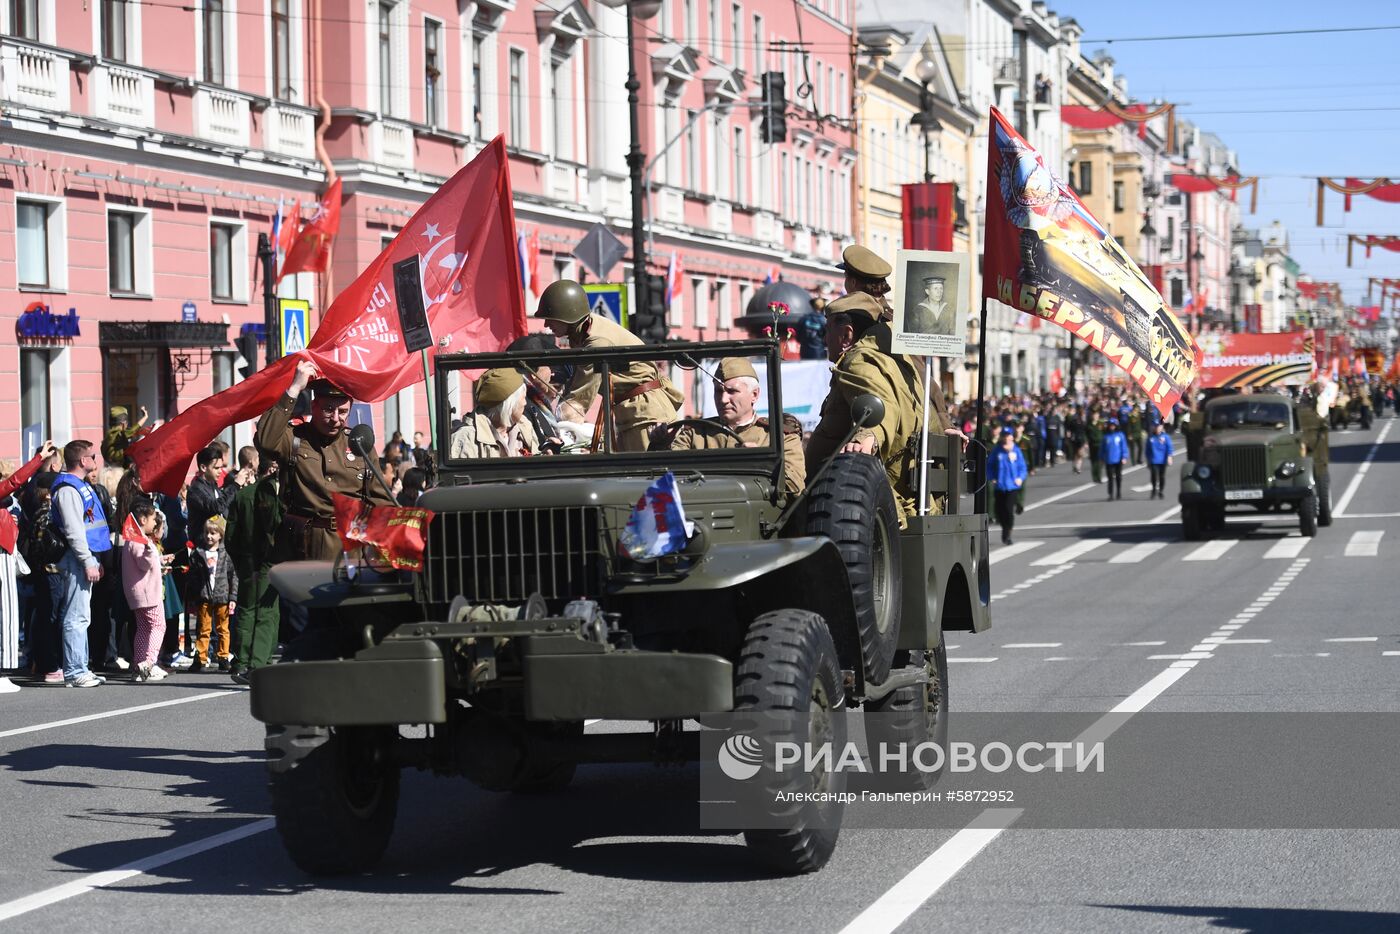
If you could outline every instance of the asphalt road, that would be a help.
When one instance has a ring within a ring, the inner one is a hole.
[[[23,931],[124,930],[468,930],[1153,931],[1392,931],[1400,928],[1400,830],[1017,829],[1015,811],[989,811],[984,828],[845,830],[831,864],[811,877],[771,878],[756,869],[736,836],[697,831],[695,769],[585,766],[568,794],[527,800],[477,791],[464,781],[407,773],[394,840],[378,871],[351,879],[312,882],[288,862],[268,817],[260,726],[248,715],[246,693],[220,676],[184,674],[150,686],[114,682],[90,691],[32,687],[0,699],[1,925]],[[1370,431],[1333,434],[1335,524],[1305,543],[1288,515],[1241,516],[1207,542],[1183,543],[1173,502],[1147,499],[1145,469],[1129,470],[1119,503],[1065,465],[1035,475],[1014,546],[993,552],[994,628],[950,639],[950,684],[954,711],[1400,712],[1400,590],[1392,563],[1400,556],[1400,422],[1386,416]],[[1396,788],[1396,776],[1376,773],[1363,780]],[[1287,788],[1283,774],[1261,795]]]

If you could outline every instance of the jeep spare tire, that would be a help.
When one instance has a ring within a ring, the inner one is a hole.
[[[879,684],[889,675],[898,645],[902,596],[899,541],[899,515],[884,467],[877,458],[867,454],[837,453],[829,467],[809,492],[806,519],[806,534],[825,536],[835,543],[847,571],[855,612],[865,681]]]

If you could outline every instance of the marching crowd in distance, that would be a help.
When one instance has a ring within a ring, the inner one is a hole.
[[[76,439],[58,449],[49,441],[20,468],[0,461],[0,694],[20,690],[17,680],[29,677],[34,684],[84,688],[102,686],[109,675],[139,682],[160,681],[172,670],[225,672],[237,683],[246,684],[248,672],[269,663],[284,634],[276,595],[267,576],[273,557],[275,525],[256,520],[277,502],[277,461],[251,445],[239,449],[232,465],[230,446],[218,440],[196,455],[196,476],[175,496],[144,491],[124,449],[145,424],[145,412],[134,427],[124,406],[111,408],[111,426],[102,444]],[[382,461],[400,505],[412,505],[430,482],[432,457],[420,431],[410,444],[397,433],[385,444]]]

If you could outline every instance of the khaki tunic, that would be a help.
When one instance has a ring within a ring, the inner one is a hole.
[[[539,445],[537,434],[527,420],[522,420],[512,429],[511,436],[513,451],[509,451],[502,444],[489,418],[475,411],[470,418],[454,432],[451,439],[450,458],[483,459],[538,455]]]
[[[101,446],[101,451],[105,462],[113,466],[123,467],[129,463],[126,452],[127,448],[141,429],[133,427],[123,429],[118,425],[113,425],[107,431]]]
[[[856,434],[856,441],[873,434],[877,444],[876,455],[884,465],[896,501],[904,517],[917,515],[917,492],[908,481],[917,482],[913,461],[917,459],[917,451],[909,451],[910,440],[917,438],[922,419],[923,384],[918,367],[910,357],[888,353],[890,333],[887,324],[877,323],[836,361],[828,396],[823,403],[820,420],[809,441],[806,452],[807,476],[811,476],[834,454],[852,427],[851,404],[857,396],[868,393],[878,396],[885,404],[885,418],[872,429]],[[933,393],[931,411],[935,414],[930,429],[941,433],[947,422],[941,391]]]
[[[805,488],[806,468],[801,438],[802,434],[800,423],[789,416],[785,416],[783,441],[784,461],[784,490],[789,493],[799,493]],[[724,432],[699,429],[691,423],[680,429],[671,445],[671,450],[691,450],[731,448],[736,446],[734,439]],[[760,417],[748,425],[734,430],[748,447],[766,447],[770,444],[769,421]],[[720,424],[719,417],[711,417],[708,421]]]
[[[613,402],[611,409],[614,420],[616,450],[628,452],[646,451],[651,430],[656,424],[675,420],[685,396],[651,363],[639,360],[630,362],[625,368],[611,370]],[[574,346],[589,348],[643,346],[642,340],[609,318],[590,314],[588,332],[582,341]],[[562,398],[586,413],[601,389],[601,373],[592,366],[580,366],[576,371]],[[658,387],[633,395],[636,389],[650,383],[660,383]]]
[[[285,468],[279,473],[281,491],[287,510],[287,516],[279,533],[280,559],[333,560],[342,549],[335,527],[332,495],[336,493],[359,497],[368,476],[370,500],[376,505],[394,505],[364,460],[349,449],[348,435],[344,432],[333,438],[325,438],[310,424],[291,425],[294,401],[285,395],[260,420],[257,427],[257,444],[275,455]]]
[[[1295,407],[1295,412],[1298,422],[1300,440],[1304,446],[1305,454],[1313,458],[1315,475],[1327,475],[1329,464],[1329,421],[1318,414],[1314,404],[1303,404]]]

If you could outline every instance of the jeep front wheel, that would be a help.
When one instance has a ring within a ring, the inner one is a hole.
[[[1330,495],[1330,477],[1324,472],[1316,477],[1317,505],[1317,525],[1323,527],[1330,526],[1332,522],[1332,505]]]
[[[889,673],[898,644],[902,595],[901,591],[898,512],[885,470],[879,459],[865,454],[844,453],[835,455],[831,465],[810,492],[807,506],[806,533],[828,537],[835,543],[846,567],[855,610],[865,681],[873,683],[883,682]]]
[[[376,865],[387,847],[395,821],[399,788],[399,771],[388,755],[393,733],[383,728],[310,728],[289,726],[268,728],[268,750],[283,742],[316,745],[284,770],[271,772],[270,787],[276,825],[289,856],[300,869],[314,875],[333,875],[360,872]]]
[[[1195,541],[1200,540],[1202,533],[1201,515],[1200,507],[1193,505],[1183,505],[1181,511],[1183,538],[1187,541]]]
[[[901,651],[896,660],[900,667],[921,667],[926,675],[926,682],[897,689],[878,701],[866,702],[864,722],[871,762],[880,762],[880,745],[891,751],[902,745],[909,751],[903,758],[906,771],[886,771],[881,773],[881,786],[898,791],[923,791],[933,788],[945,769],[925,771],[913,767],[912,750],[921,744],[933,744],[946,751],[948,737],[947,672],[946,646],[941,644],[932,650]]]
[[[1300,532],[1303,537],[1316,537],[1318,525],[1317,508],[1317,500],[1314,494],[1309,493],[1299,502],[1298,509]]]
[[[798,748],[820,749],[828,743],[835,754],[845,747],[846,729],[842,676],[834,642],[822,616],[808,611],[785,609],[762,614],[749,625],[735,676],[735,712],[762,712],[774,715],[763,718],[761,731],[774,749],[779,742],[796,744]],[[811,873],[823,868],[834,850],[845,805],[838,798],[846,787],[845,773],[816,764],[812,769],[790,768],[780,771],[767,765],[759,774],[763,784],[759,798],[776,827],[744,831],[745,843],[762,863],[783,874]],[[765,753],[764,763],[775,761]]]

